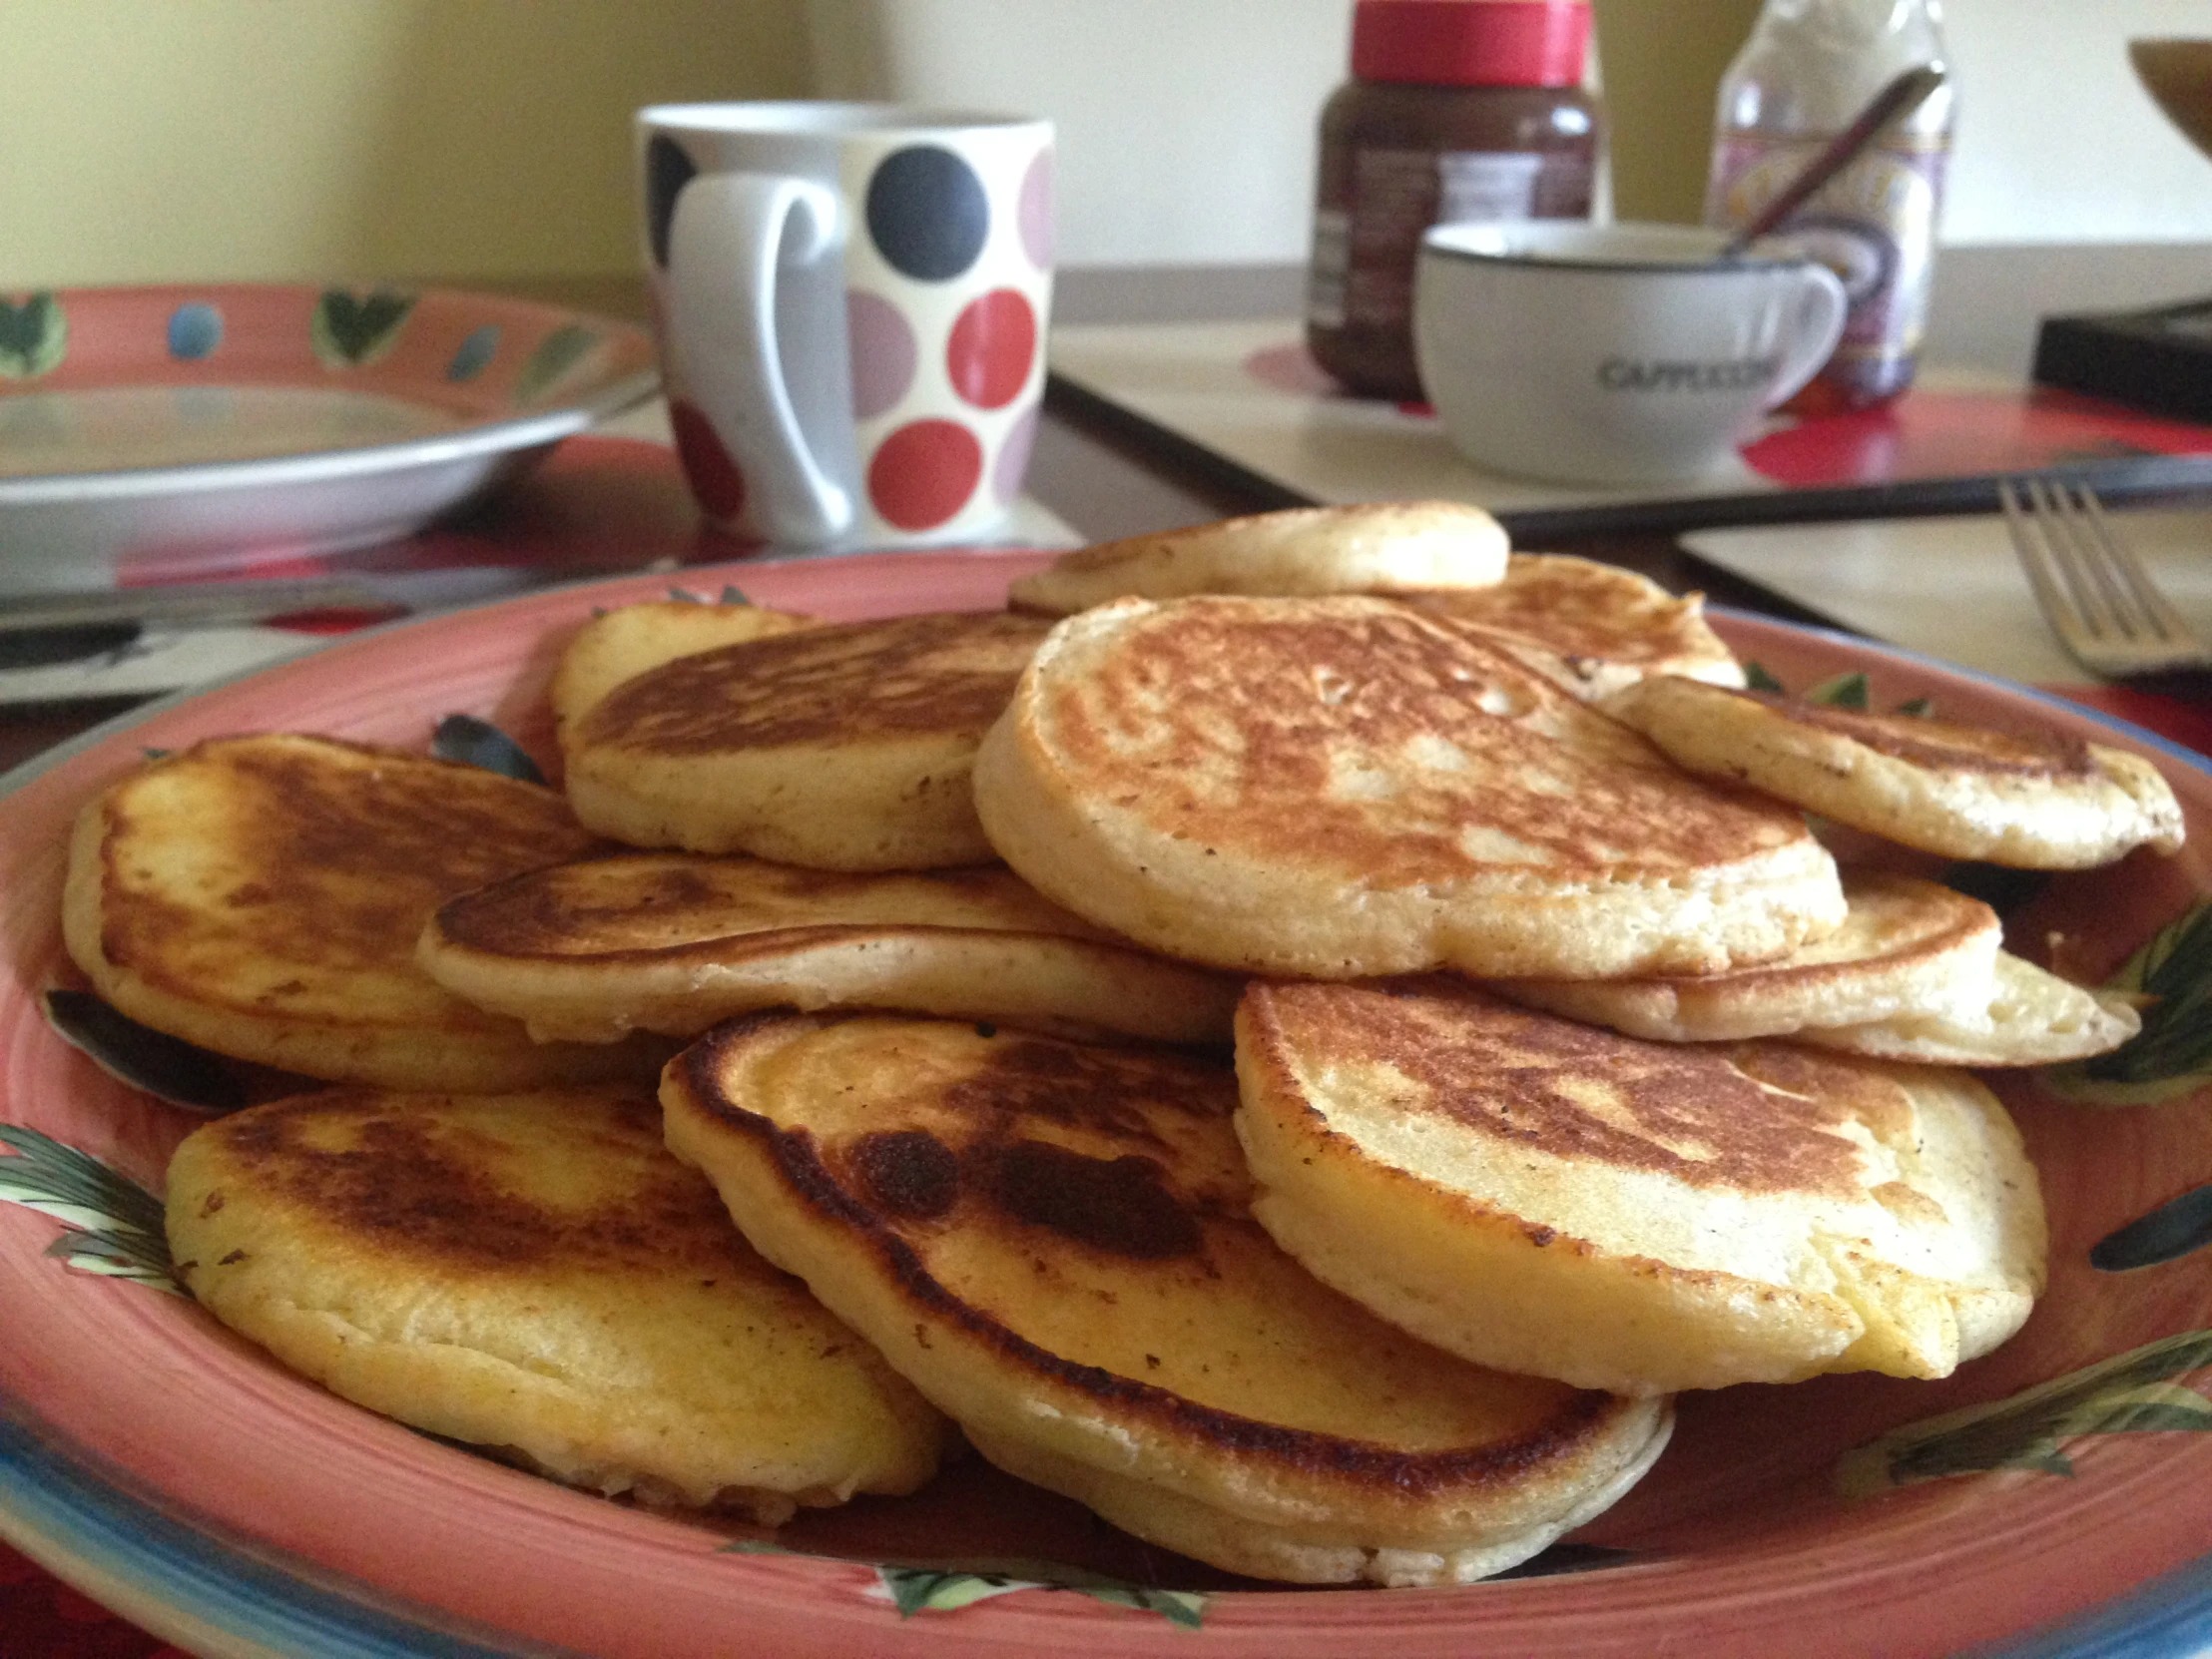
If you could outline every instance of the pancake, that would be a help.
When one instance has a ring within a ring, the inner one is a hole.
[[[2140,1032],[2141,1016],[2123,994],[2085,989],[2007,952],[1995,960],[1992,991],[1970,1010],[1908,1010],[1874,1021],[1802,1030],[1800,1040],[1837,1050],[1920,1063],[1989,1067],[2042,1066],[2091,1057],[2119,1047]]]
[[[1819,1026],[1845,1026],[1900,1017],[1947,1016],[1968,1023],[1987,1017],[2003,928],[1987,904],[1928,880],[1881,872],[1845,870],[1842,881],[1850,912],[1838,930],[1775,961],[1709,975],[1615,980],[1501,979],[1491,987],[1513,1001],[1650,1040],[1689,1042],[1786,1035]]]
[[[811,618],[747,604],[713,604],[671,599],[628,605],[601,612],[577,630],[564,649],[548,690],[557,730],[564,743],[581,717],[616,686],[678,657],[813,626]]]
[[[1104,927],[1170,954],[1231,969],[1342,979],[1447,965],[1478,976],[1572,977],[1709,970],[1780,955],[1840,924],[1846,911],[1834,863],[1796,813],[1741,792],[1715,790],[1670,768],[1647,744],[1491,645],[1385,600],[1197,598],[1160,605],[1125,600],[1062,621],[1042,647],[976,760],[976,807],[993,845],[1039,891]]]
[[[308,736],[266,735],[214,740],[152,763],[113,786],[80,814],[70,851],[63,920],[68,951],[99,992],[130,1018],[219,1053],[317,1078],[401,1088],[494,1090],[652,1074],[665,1048],[641,1043],[614,1047],[534,1044],[519,1022],[482,1011],[435,984],[414,962],[415,940],[436,906],[450,896],[530,867],[576,856],[599,845],[554,791],[420,755]]]
[[[1564,661],[1560,682],[1583,698],[1601,698],[1648,675],[1672,674],[1730,687],[1745,684],[1743,667],[1703,617],[1703,594],[1675,595],[1637,572],[1568,555],[1512,554],[1502,580],[1494,586],[1407,593],[1396,596],[1422,613],[1526,638]]]
[[[1311,1280],[1250,1221],[1245,1170],[1230,1127],[1236,1087],[1227,1068],[1156,1051],[1094,1048],[931,1021],[765,1015],[723,1026],[674,1061],[662,1083],[669,1146],[707,1171],[756,1247],[803,1279],[1005,1468],[1076,1497],[1129,1532],[1234,1571],[1301,1582],[1448,1583],[1503,1570],[1616,1496],[1656,1457],[1672,1419],[1664,1400],[1633,1401],[1467,1366],[1396,1332]]]
[[[1111,1033],[1170,1042],[1228,1044],[1238,984],[1130,947],[1044,900],[1002,867],[896,875],[812,871],[747,858],[632,852],[534,870],[447,901],[424,930],[418,956],[430,976],[476,1005],[521,1019],[539,1040],[609,1041],[637,1028],[688,1038],[733,1014],[771,1007],[871,1006],[1086,1035]]]
[[[2112,861],[2140,844],[2171,853],[2184,842],[2183,818],[2170,788],[2152,764],[2132,754],[2051,733],[2000,732],[1906,716],[1886,716],[1667,677],[1641,681],[1607,700],[1606,709],[1648,736],[1678,764],[1705,777],[1740,782],[1851,827],[1930,852],[2029,868],[2081,868]]]
[[[1506,566],[1508,539],[1494,518],[1479,508],[1449,501],[1415,501],[1301,508],[1242,517],[1096,545],[1063,555],[1043,571],[1018,579],[1010,587],[1009,604],[1018,610],[1059,617],[1125,596],[1161,600],[1201,594],[1292,596],[1485,587],[1498,581]]]
[[[2013,1125],[1990,1092],[1962,1072],[1830,1055],[1782,1041],[1698,1046],[1649,1043],[1515,1007],[1461,982],[1440,976],[1358,985],[1254,983],[1239,1010],[1240,1132],[1258,1191],[1253,1213],[1317,1277],[1407,1331],[1478,1363],[1625,1392],[1681,1390],[1857,1370],[1936,1379],[2011,1336],[2044,1282],[2045,1224],[2035,1172]]]
[[[416,1427],[493,1451],[574,1486],[656,1502],[730,1507],[777,1525],[797,1507],[917,1488],[935,1469],[947,1426],[868,1347],[743,1242],[707,1181],[665,1151],[651,1090],[609,1089],[487,1096],[412,1095],[341,1089],[259,1106],[202,1126],[179,1146],[168,1175],[168,1232],[180,1279],[214,1316],[336,1394]]]
[[[994,856],[976,821],[968,783],[976,744],[1003,707],[1047,624],[1003,614],[933,614],[808,629],[678,658],[616,687],[576,724],[566,750],[568,797],[585,825],[635,846],[742,853],[810,867],[857,870],[919,869],[985,862]]]

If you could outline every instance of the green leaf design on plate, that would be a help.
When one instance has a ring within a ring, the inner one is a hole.
[[[0,1159],[0,1200],[21,1205],[62,1222],[66,1230],[46,1252],[80,1271],[130,1280],[173,1294],[184,1294],[175,1278],[166,1238],[162,1202],[101,1162],[25,1126],[0,1124],[0,1140],[14,1155]]]
[[[2104,1272],[2126,1272],[2159,1265],[2189,1254],[2212,1243],[2212,1184],[2192,1188],[2107,1235],[2090,1249],[2090,1266]]]
[[[49,372],[62,361],[67,351],[68,317],[56,294],[48,289],[32,293],[18,303],[0,299],[0,378],[33,378]]]
[[[1103,1603],[1158,1615],[1181,1627],[1195,1630],[1203,1626],[1207,1597],[1202,1593],[1140,1586],[1045,1563],[1006,1563],[1010,1571],[889,1564],[877,1564],[877,1575],[904,1618],[926,1611],[951,1611],[992,1597],[1024,1590],[1067,1591],[1087,1595]]]
[[[1809,688],[1801,696],[1802,701],[1857,711],[1869,711],[1873,708],[1871,683],[1865,671],[1855,671],[1831,677]],[[1789,689],[1764,665],[1754,660],[1743,663],[1748,691],[1790,697]],[[1894,711],[1897,715],[1928,719],[1936,714],[1936,705],[1933,697],[1921,696],[1899,703]]]
[[[1018,1558],[986,1560],[884,1562],[872,1564],[885,1592],[904,1618],[928,1611],[948,1611],[1011,1592],[1026,1590],[1075,1592],[1108,1604],[1155,1614],[1184,1629],[1201,1629],[1209,1599],[1205,1593],[1144,1586],[1052,1562]],[[768,1540],[736,1539],[723,1546],[724,1552],[742,1554],[804,1554]]]
[[[1852,672],[1830,678],[1808,689],[1803,695],[1805,701],[1825,706],[1857,711],[1867,711],[1871,706],[1871,687],[1865,672]]]
[[[1184,1629],[1197,1630],[1203,1627],[1206,1607],[1206,1595],[1198,1592],[1133,1587],[1123,1588],[1068,1586],[1103,1602],[1156,1614]]]
[[[472,716],[455,713],[443,718],[434,731],[432,749],[436,758],[485,770],[512,779],[544,787],[546,778],[532,758],[514,740],[495,725]]]
[[[532,351],[517,378],[513,394],[516,404],[528,404],[540,398],[587,354],[601,339],[597,331],[577,323],[566,323],[547,334]]]
[[[2000,1469],[2023,1469],[2070,1476],[2076,1471],[2061,1442],[2081,1435],[2172,1430],[2212,1431],[2212,1399],[2171,1380],[2212,1365],[2212,1331],[2195,1331],[2159,1340],[1999,1400],[1921,1420],[1843,1454],[1835,1469],[1835,1485],[1840,1494],[1854,1498],[1921,1481]]]
[[[331,368],[360,367],[377,361],[392,348],[417,301],[417,295],[379,287],[361,298],[346,290],[334,288],[325,290],[318,299],[310,323],[310,341],[316,357]]]
[[[2108,988],[2146,996],[2140,1033],[2120,1048],[2091,1059],[2045,1070],[2040,1076],[2052,1091],[2073,1102],[2111,1106],[2146,1105],[2190,1095],[2212,1082],[2212,900],[2201,901],[2160,929],[2105,982]]]
[[[948,1611],[971,1605],[978,1601],[1038,1586],[1024,1582],[987,1575],[879,1565],[875,1570],[903,1618],[928,1610]]]

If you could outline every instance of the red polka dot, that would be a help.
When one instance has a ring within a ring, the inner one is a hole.
[[[744,475],[720,440],[707,416],[695,406],[681,400],[672,402],[670,412],[677,447],[683,468],[701,505],[716,518],[735,518],[743,509],[748,495]]]
[[[1027,299],[1017,290],[1001,288],[986,292],[963,308],[951,329],[946,352],[946,367],[951,384],[963,399],[981,408],[1001,408],[1019,394],[1029,379],[1038,343],[1037,316]]]
[[[877,448],[867,467],[867,491],[877,513],[887,522],[902,530],[919,531],[943,524],[957,514],[971,496],[982,475],[983,447],[974,434],[961,424],[949,420],[929,419],[912,422],[893,431]]]

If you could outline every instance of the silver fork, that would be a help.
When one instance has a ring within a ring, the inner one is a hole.
[[[2212,655],[2159,591],[2136,555],[2115,531],[2094,493],[2086,486],[2037,476],[1999,482],[1998,493],[2012,545],[2047,622],[2066,651],[2093,674],[2118,679],[2174,671],[2212,668]]]

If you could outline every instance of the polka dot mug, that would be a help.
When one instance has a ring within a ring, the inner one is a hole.
[[[737,533],[798,546],[876,546],[972,540],[999,525],[1017,494],[1034,435],[1051,280],[1052,127],[1040,120],[867,104],[771,102],[656,106],[637,115],[646,266],[678,448],[695,494],[709,516]]]

